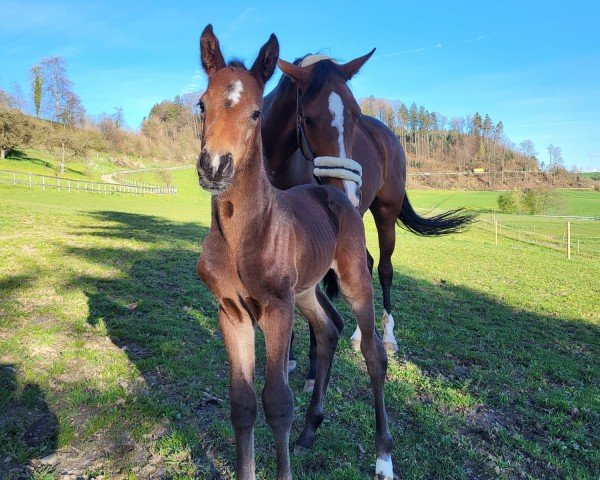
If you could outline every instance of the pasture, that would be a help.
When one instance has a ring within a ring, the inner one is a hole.
[[[0,479],[106,478],[232,478],[234,451],[227,396],[228,368],[216,321],[217,304],[196,276],[195,265],[210,222],[209,198],[197,185],[194,169],[171,172],[179,193],[175,197],[115,196],[42,191],[23,187],[0,187]],[[549,478],[596,479],[600,473],[600,263],[597,256],[575,256],[569,261],[562,252],[505,238],[496,247],[491,232],[474,226],[465,234],[423,239],[398,228],[393,297],[399,353],[390,362],[386,392],[396,472],[401,479]],[[373,416],[370,390],[363,360],[348,345],[355,324],[342,304],[338,303],[348,322],[333,367],[325,419],[311,453],[291,458],[295,479],[364,479],[374,470]],[[466,206],[488,212],[496,208],[495,192],[409,192],[415,208],[427,209]],[[296,404],[292,441],[298,434],[310,396],[302,392],[308,340],[307,326],[301,318],[295,323],[299,369],[290,377]],[[262,479],[272,478],[275,466],[271,435],[260,407],[256,430],[257,475]],[[568,192],[571,214],[600,216],[597,192]],[[264,345],[258,334],[257,392],[262,389]],[[371,217],[365,218],[369,247],[377,260],[376,233]],[[588,235],[600,238],[600,224],[587,222]]]

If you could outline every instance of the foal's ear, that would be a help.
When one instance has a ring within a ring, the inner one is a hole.
[[[304,68],[293,64],[282,59],[278,60],[278,65],[282,72],[289,77],[296,83],[300,85],[304,85],[309,81],[311,68]]]
[[[270,79],[274,72],[279,55],[279,45],[277,37],[273,34],[271,34],[270,38],[261,48],[257,58],[249,71],[262,86]]]
[[[360,69],[366,62],[372,56],[376,49],[375,48],[367,54],[363,56],[357,58],[346,63],[347,64],[340,65],[340,67],[344,73],[346,80],[350,80]]]
[[[200,50],[202,66],[210,79],[216,72],[225,66],[225,61],[220,49],[219,42],[213,31],[212,25],[208,24],[203,31],[200,38]]]

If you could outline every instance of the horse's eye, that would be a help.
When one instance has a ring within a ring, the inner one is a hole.
[[[252,112],[251,118],[256,121],[260,117],[261,113],[261,111],[260,110],[256,110]]]
[[[315,121],[310,117],[305,117],[304,119],[307,127],[315,127],[316,125]]]
[[[199,100],[198,104],[197,105],[199,108],[201,113],[204,113],[205,109],[205,106],[202,100]]]

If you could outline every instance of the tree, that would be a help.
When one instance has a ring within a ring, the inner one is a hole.
[[[492,123],[490,116],[486,114],[482,125],[482,129],[484,137],[488,139],[491,137],[492,129],[493,128]]]
[[[547,148],[548,153],[549,157],[549,163],[551,168],[559,168],[563,167],[564,161],[562,155],[562,151],[560,147],[550,144]]]
[[[31,126],[28,124],[27,117],[19,111],[10,109],[0,108],[0,159],[5,159],[7,152],[16,147],[25,145],[31,140]]]
[[[472,128],[471,133],[477,136],[481,136],[482,126],[482,119],[481,115],[477,112],[476,112],[472,120]]]
[[[34,106],[35,115],[39,118],[41,110],[42,103],[42,99],[44,84],[44,79],[43,75],[42,66],[36,65],[32,67],[30,72],[31,80],[32,95]]]
[[[60,121],[65,104],[68,100],[69,96],[72,92],[72,83],[67,74],[65,60],[61,57],[45,57],[41,62],[45,87],[44,91],[48,96],[51,103],[48,107],[49,113],[56,121]]]
[[[15,108],[15,103],[16,105],[15,99],[7,92],[1,89],[0,90],[0,108],[9,109]]]
[[[535,147],[532,141],[528,139],[524,139],[519,145],[519,149],[522,155],[529,159],[531,159],[537,157],[538,153],[535,149]]]

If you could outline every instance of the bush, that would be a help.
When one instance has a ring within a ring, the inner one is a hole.
[[[513,213],[518,212],[530,214],[539,214],[560,213],[564,208],[564,200],[557,190],[526,189],[523,193],[518,188],[510,192],[505,192],[500,195],[497,200],[500,211],[504,213]]]
[[[500,194],[497,200],[498,206],[500,211],[506,213],[513,213],[517,211],[517,205],[514,197],[513,192],[504,192]]]

